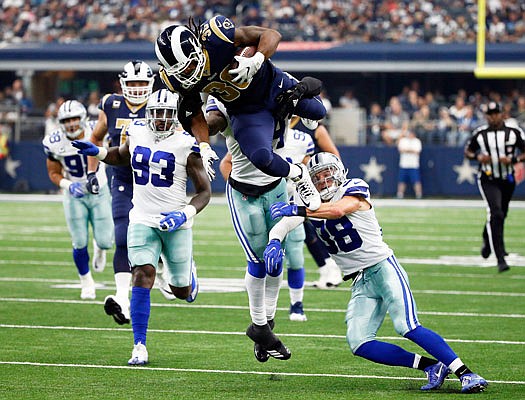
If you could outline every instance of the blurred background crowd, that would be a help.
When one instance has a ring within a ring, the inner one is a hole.
[[[434,43],[474,43],[476,38],[477,0],[376,0],[372,1],[350,0],[233,0],[134,0],[126,2],[111,0],[4,0],[0,12],[0,43],[43,42],[75,43],[85,41],[112,43],[126,41],[153,41],[164,27],[177,23],[186,23],[189,16],[204,20],[216,14],[225,15],[233,19],[235,23],[245,25],[259,25],[276,29],[283,34],[283,41],[304,41]],[[525,43],[525,2],[521,0],[487,0],[487,40],[492,43],[503,42]]]

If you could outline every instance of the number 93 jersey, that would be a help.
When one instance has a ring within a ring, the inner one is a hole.
[[[310,219],[320,238],[325,244],[328,251],[332,256],[345,275],[374,265],[392,255],[394,253],[383,240],[381,228],[376,217],[374,208],[364,211],[356,211],[337,219]],[[361,179],[354,178],[346,181],[339,187],[330,202],[336,202],[346,196],[361,196],[371,204],[369,185]]]
[[[192,152],[199,153],[199,148],[194,138],[182,130],[177,130],[167,138],[156,142],[154,136],[147,126],[146,120],[134,120],[128,129],[129,141],[129,147],[133,177],[133,207],[129,214],[130,223],[138,223],[153,227],[158,227],[162,212],[179,211],[187,205],[186,195],[187,181],[187,158]],[[192,217],[179,229],[189,229],[193,223]]]

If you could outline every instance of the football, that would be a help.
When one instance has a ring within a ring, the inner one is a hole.
[[[248,46],[246,47],[237,49],[235,55],[239,55],[243,57],[247,57],[248,58],[254,56],[257,51],[257,47],[255,46]],[[238,67],[238,63],[234,58],[230,64],[231,68],[229,69],[233,69]]]

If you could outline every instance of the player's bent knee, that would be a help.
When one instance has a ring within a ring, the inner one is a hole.
[[[249,158],[252,163],[259,169],[264,168],[270,165],[273,159],[273,152],[265,148],[260,148],[251,153],[250,157]]]
[[[174,296],[180,299],[185,299],[189,297],[191,293],[191,286],[180,287],[176,287],[171,285],[169,285]]]

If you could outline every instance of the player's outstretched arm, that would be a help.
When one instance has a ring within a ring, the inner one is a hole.
[[[115,146],[108,149],[104,147],[99,147],[90,142],[76,140],[71,142],[73,146],[78,149],[78,153],[81,154],[97,158],[98,160],[110,165],[130,165],[130,160],[129,146],[128,141],[119,147]]]

